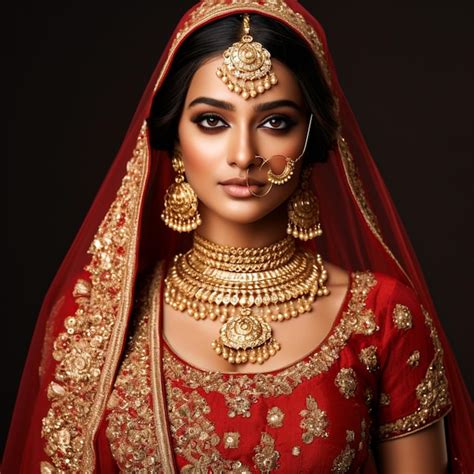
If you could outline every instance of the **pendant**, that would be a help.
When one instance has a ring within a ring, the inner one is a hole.
[[[216,353],[233,364],[241,364],[249,362],[261,364],[271,356],[275,355],[280,348],[280,344],[273,339],[271,326],[264,320],[259,317],[254,316],[249,308],[243,308],[238,315],[232,317],[220,328],[220,337],[211,344]]]

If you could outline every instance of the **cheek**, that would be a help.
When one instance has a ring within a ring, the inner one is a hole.
[[[204,183],[215,174],[215,172],[225,161],[225,147],[223,141],[215,136],[207,136],[200,132],[194,124],[179,126],[180,145],[183,156],[183,160],[186,172],[186,176],[191,185],[196,184],[198,187],[200,182]]]

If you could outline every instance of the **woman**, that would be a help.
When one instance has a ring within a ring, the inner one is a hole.
[[[47,296],[33,344],[13,426],[30,428],[8,445],[4,472],[62,471],[229,472],[351,472],[379,469],[384,472],[443,472],[448,461],[453,472],[470,472],[472,430],[459,428],[471,415],[465,390],[403,231],[337,82],[320,25],[296,2],[201,2],[182,19],[146,91],[123,146],[77,238]],[[32,407],[22,401],[34,391],[37,395]],[[325,230],[315,247],[306,243]],[[41,374],[36,386],[32,381],[39,365]],[[195,230],[193,242],[181,232]]]

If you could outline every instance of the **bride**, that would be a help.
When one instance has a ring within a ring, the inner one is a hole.
[[[339,86],[320,24],[295,1],[265,1],[200,2],[181,20],[148,86],[122,147],[82,227],[45,300],[34,341],[38,350],[31,353],[25,370],[31,371],[21,388],[4,461],[4,472],[266,472],[447,472],[470,472],[472,431],[465,426],[470,406],[463,382],[399,220]],[[23,403],[27,392],[35,403]]]

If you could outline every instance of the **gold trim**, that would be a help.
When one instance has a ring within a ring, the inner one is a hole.
[[[429,427],[443,419],[446,416],[452,411],[452,406],[450,406],[448,410],[438,417],[430,422],[420,427],[404,433],[387,438],[386,439],[382,438],[378,439],[378,444],[386,443],[387,442],[409,436],[419,432]]]
[[[342,135],[338,135],[338,147],[347,181],[352,194],[365,221],[370,229],[389,256],[393,260],[412,287],[414,287],[413,283],[408,275],[398,260],[387,245],[384,240],[375,214],[368,203],[364,187],[349,147],[346,141]]]
[[[173,462],[174,454],[168,434],[165,395],[164,397],[165,389],[163,385],[163,376],[161,367],[162,355],[162,348],[159,315],[161,310],[161,296],[160,287],[162,283],[163,273],[163,266],[160,262],[158,266],[151,285],[149,300],[151,303],[149,311],[148,331],[149,337],[149,356],[151,371],[151,382],[153,409],[155,424],[155,433],[158,444],[158,450],[160,454],[161,467],[165,473],[175,473],[175,467]]]

